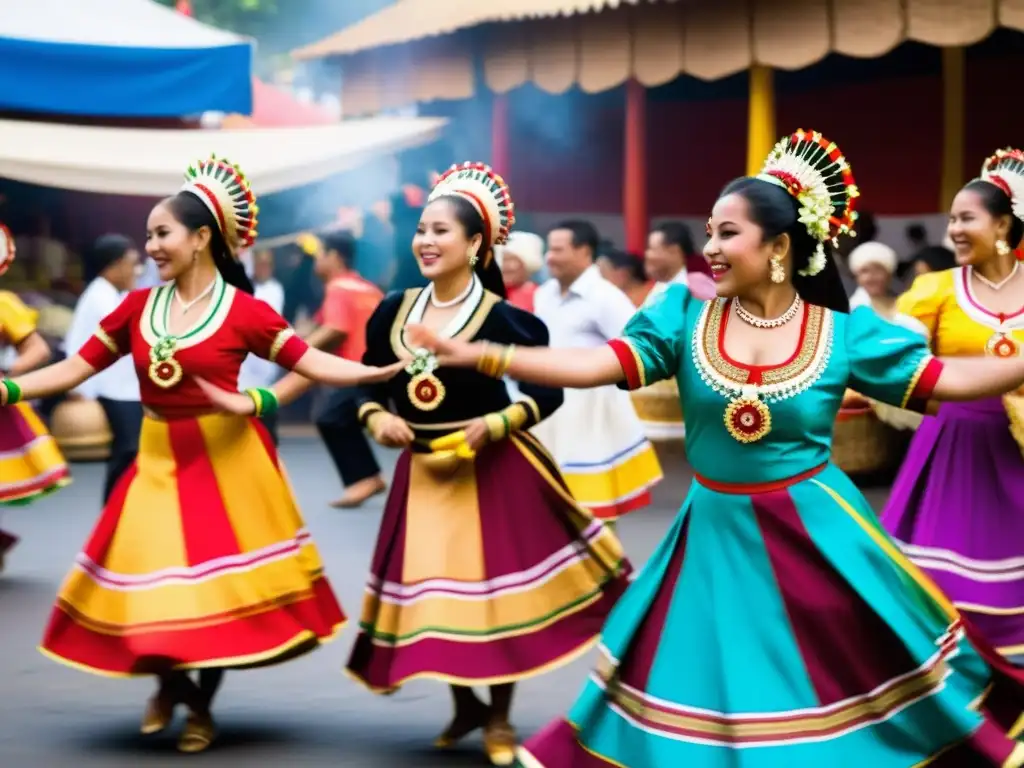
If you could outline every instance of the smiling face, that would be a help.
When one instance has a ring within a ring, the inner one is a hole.
[[[458,220],[453,202],[441,198],[427,205],[422,214],[412,244],[412,248],[423,276],[432,281],[459,271],[470,272],[469,254],[473,250],[480,251],[482,240],[481,235],[467,236],[465,226]]]
[[[978,192],[971,189],[963,189],[957,195],[952,204],[948,226],[948,234],[953,244],[955,258],[958,265],[977,265],[993,258],[996,252],[996,242],[1007,238],[1009,229],[1009,216],[995,217],[990,214]]]
[[[148,219],[145,249],[158,268],[160,280],[165,282],[176,279],[189,270],[195,262],[197,254],[209,247],[211,233],[208,227],[202,227],[196,232],[191,231],[177,220],[166,200],[153,207]]]
[[[750,219],[748,203],[742,195],[735,193],[721,197],[715,204],[708,226],[709,239],[703,251],[710,264],[718,295],[724,297],[734,297],[769,281],[770,260],[773,255],[784,257],[789,247],[789,238],[785,235],[766,241],[761,227]]]

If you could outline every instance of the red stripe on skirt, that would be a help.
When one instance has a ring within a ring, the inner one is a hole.
[[[277,449],[269,432],[262,420],[255,417],[251,417],[248,422],[253,426],[274,466],[280,468],[280,463]]]
[[[240,547],[225,506],[212,464],[208,455],[204,436],[198,421],[194,419],[176,419],[168,422],[169,441],[176,466],[176,481],[184,547],[188,566],[194,566],[216,558],[241,553]]]
[[[662,641],[668,637],[664,630],[669,610],[673,602],[678,582],[684,562],[688,536],[689,518],[684,520],[678,541],[657,594],[640,626],[634,635],[620,667],[620,678],[627,684],[643,691],[647,691],[651,672]]]
[[[93,561],[101,565],[106,562],[108,551],[114,540],[114,536],[120,520],[130,485],[138,473],[137,462],[133,462],[129,468],[115,485],[109,498],[86,544],[83,549],[83,553]]]
[[[752,503],[781,596],[808,675],[822,706],[864,694],[919,666],[895,634],[833,567],[813,542],[788,491],[778,491],[752,497]],[[836,514],[835,510],[826,508],[811,514]]]

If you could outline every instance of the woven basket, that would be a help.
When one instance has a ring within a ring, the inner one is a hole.
[[[849,475],[885,474],[895,471],[901,462],[906,449],[909,433],[893,428],[879,419],[869,403],[864,402],[841,408],[835,421],[832,452],[832,462]]]
[[[682,430],[683,416],[677,383],[674,379],[660,381],[631,393],[633,405],[639,419],[643,422],[649,438],[653,441],[677,441],[681,439],[680,435],[669,436],[661,432],[672,433]]]
[[[113,436],[103,410],[96,400],[68,399],[56,406],[50,420],[51,434],[68,461],[106,461],[109,457]]]

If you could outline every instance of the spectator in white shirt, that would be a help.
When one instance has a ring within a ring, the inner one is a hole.
[[[271,251],[259,251],[251,256],[251,278],[254,288],[254,297],[268,304],[279,314],[283,313],[285,298],[283,286],[274,278],[274,260]],[[274,363],[251,354],[244,361],[239,374],[239,389],[244,390],[248,388],[270,388],[282,373],[280,367]],[[277,445],[278,440],[277,417],[276,413],[262,418],[264,424]]]
[[[94,333],[101,320],[118,307],[124,295],[134,287],[139,263],[139,253],[134,243],[122,234],[107,234],[97,240],[85,259],[87,286],[75,308],[71,325],[65,337],[64,345],[67,356],[74,355]],[[97,400],[104,411],[113,436],[104,489],[104,503],[109,498],[118,481],[135,461],[143,416],[137,375],[131,355],[125,355],[113,365],[89,379],[72,392],[70,396]]]

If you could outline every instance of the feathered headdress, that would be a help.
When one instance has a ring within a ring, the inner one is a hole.
[[[1011,201],[1012,211],[1017,218],[1024,221],[1024,152],[1018,149],[1006,148],[997,151],[984,162],[980,178],[999,187],[1007,194]]]
[[[454,165],[437,179],[428,198],[428,203],[442,196],[451,195],[459,196],[470,202],[483,218],[485,226],[484,240],[490,246],[499,245],[505,242],[515,222],[514,205],[506,182],[486,164],[477,162],[466,162],[460,165]]]
[[[212,154],[209,159],[199,161],[188,168],[185,176],[186,182],[181,189],[197,196],[209,209],[217,221],[228,248],[237,256],[238,252],[254,243],[257,235],[257,219],[258,209],[254,194],[248,181],[239,167]]]
[[[16,252],[15,241],[8,228],[4,225],[0,223],[0,275],[3,275],[10,267],[14,261]]]
[[[823,137],[820,133],[799,130],[778,142],[769,155],[758,178],[783,187],[799,201],[799,218],[818,245],[807,266],[800,275],[817,275],[827,264],[823,245],[831,240],[834,246],[840,234],[854,235],[853,227],[856,219],[855,201],[859,194],[850,166],[836,144]]]

